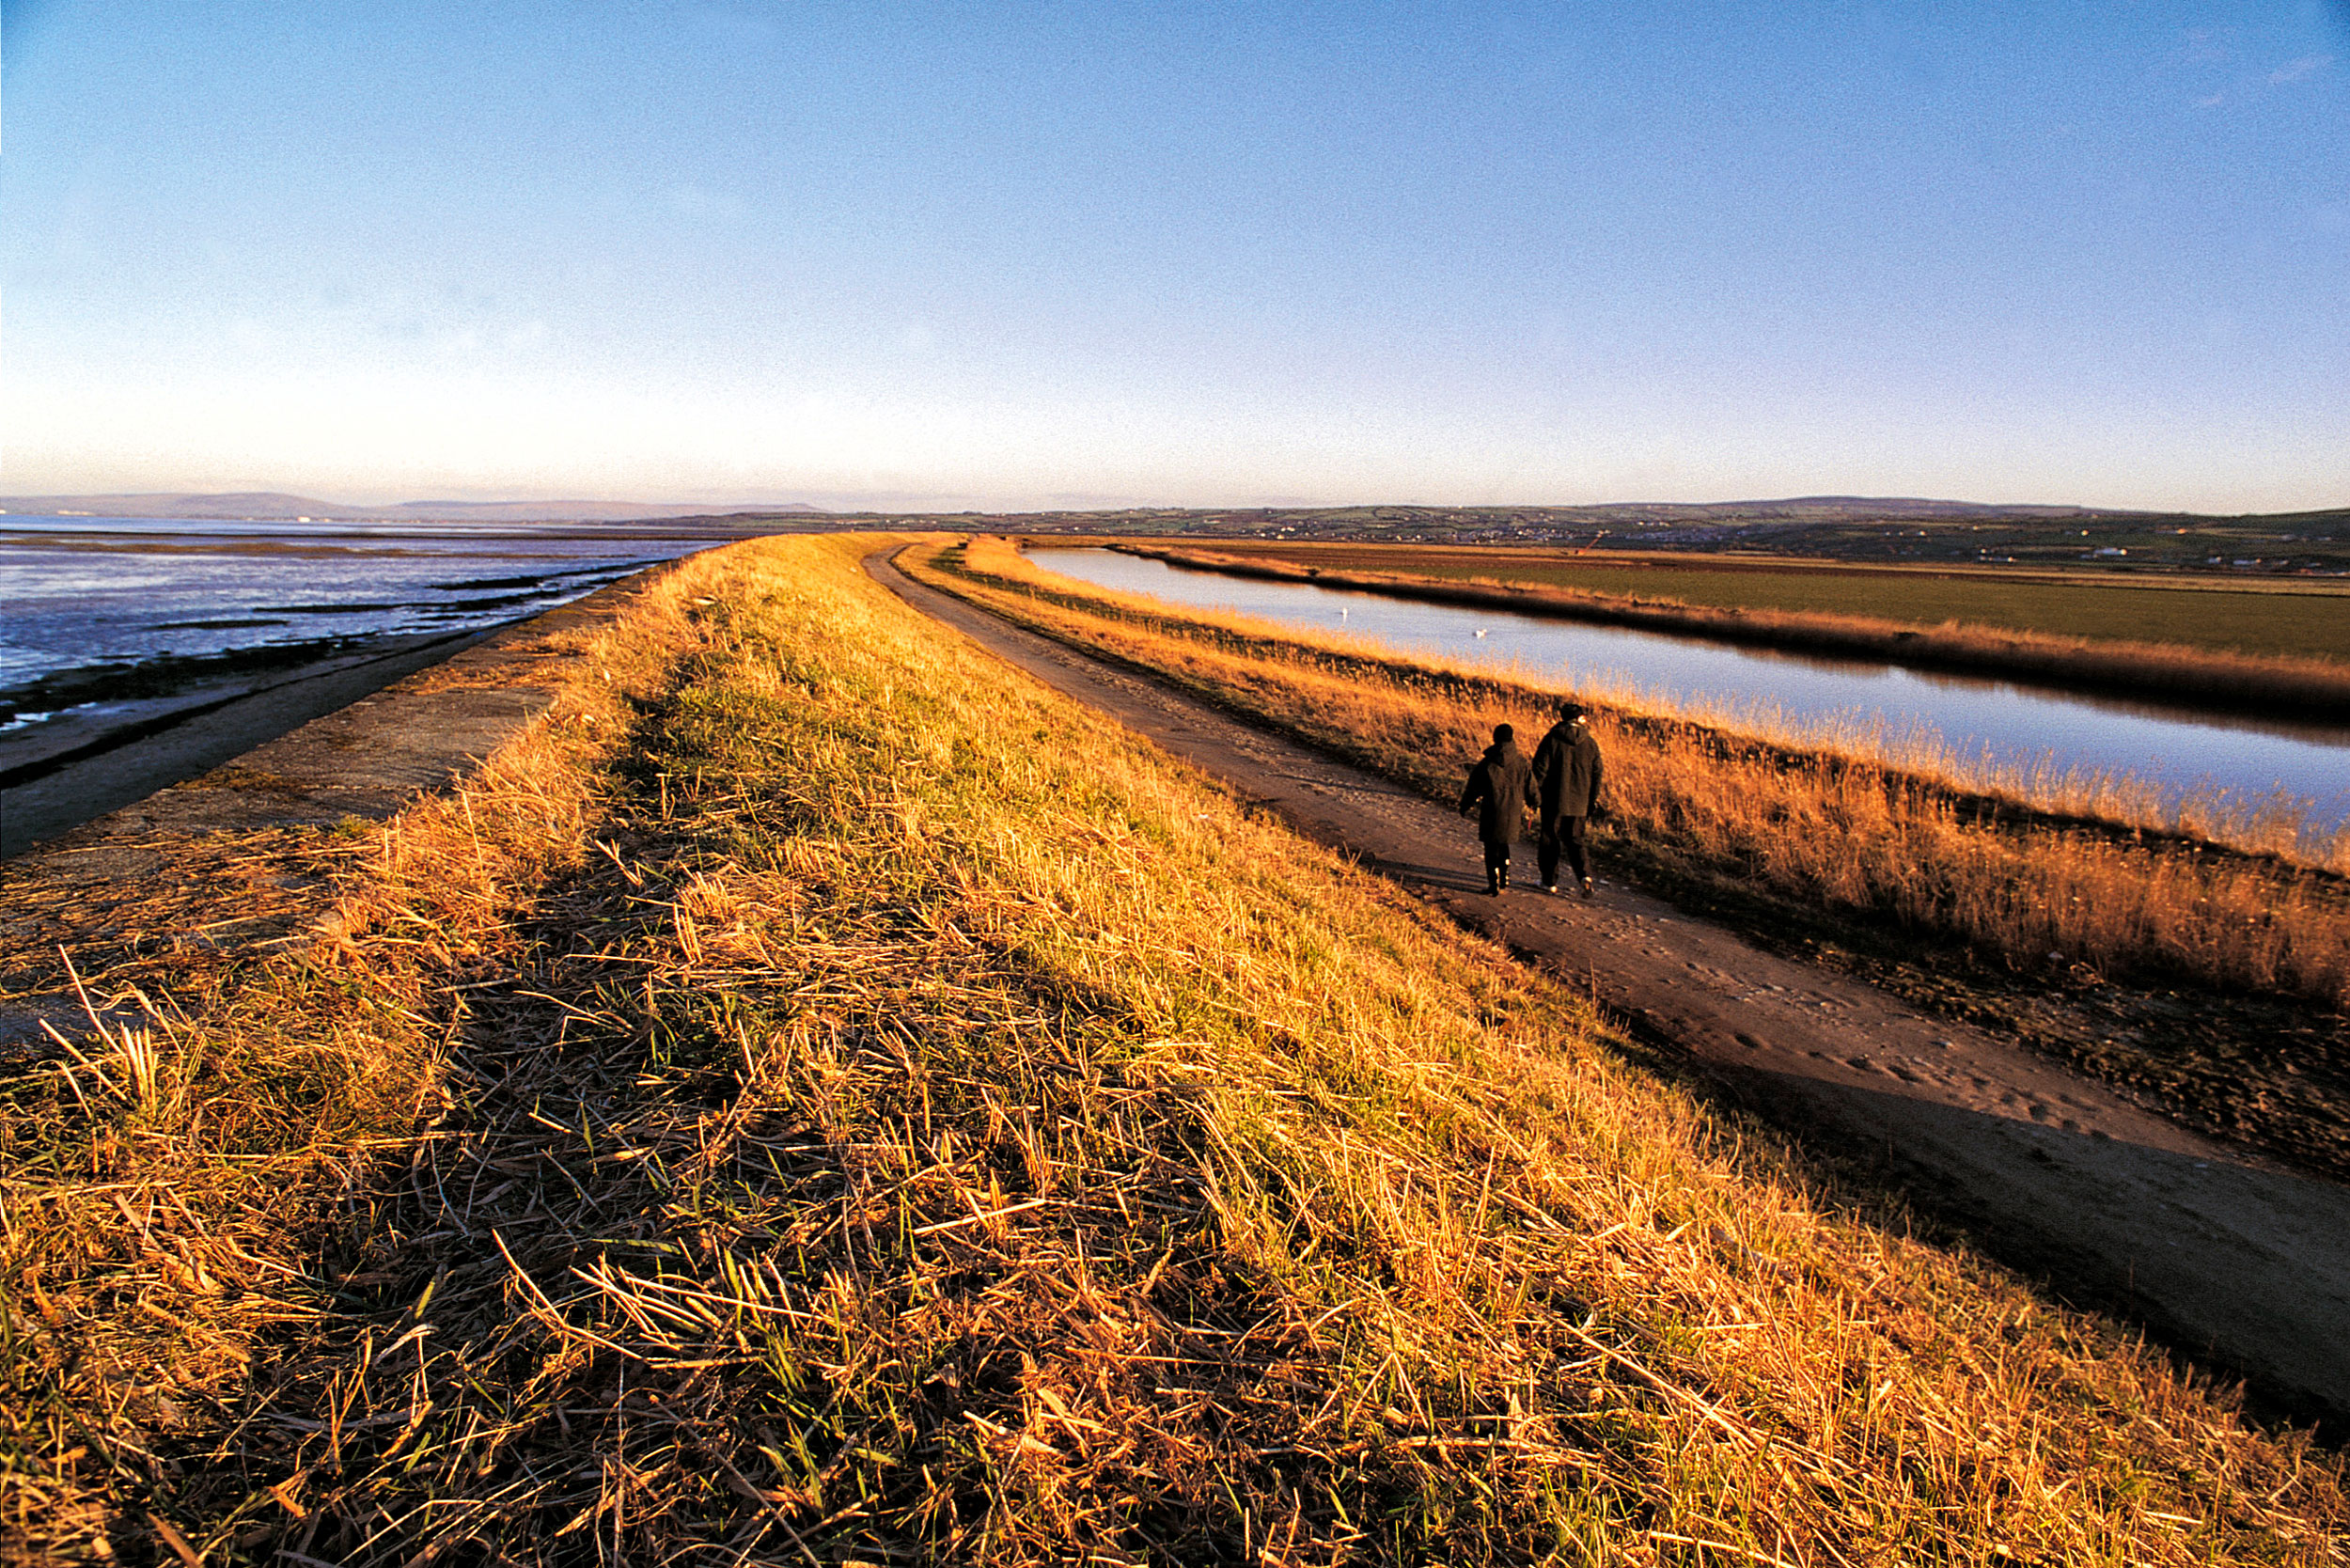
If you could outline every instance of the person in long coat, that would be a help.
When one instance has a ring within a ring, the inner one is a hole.
[[[1504,722],[1495,728],[1493,744],[1471,770],[1459,807],[1462,815],[1478,810],[1480,837],[1483,846],[1489,894],[1496,895],[1509,886],[1511,845],[1525,835],[1527,811],[1534,803],[1531,766],[1515,745],[1513,727]]]
[[[1579,703],[1562,703],[1559,720],[1539,744],[1532,761],[1538,820],[1538,864],[1543,891],[1558,893],[1558,871],[1562,854],[1587,900],[1594,895],[1587,836],[1588,820],[1601,811],[1604,766],[1600,748],[1587,728],[1587,712]]]

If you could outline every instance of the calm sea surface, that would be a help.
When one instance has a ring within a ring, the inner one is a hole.
[[[2350,727],[2232,718],[1876,664],[1792,655],[1656,634],[1189,571],[1105,550],[1038,548],[1028,557],[1042,567],[1104,588],[1146,594],[1186,607],[1227,609],[1285,624],[1371,637],[1396,649],[1505,667],[1564,685],[1628,687],[1649,697],[1714,706],[1730,713],[1762,709],[1800,725],[1877,728],[2023,775],[2126,775],[2154,785],[2173,801],[2198,793],[2243,806],[2280,800],[2295,803],[2313,838],[2350,825]]]
[[[481,630],[576,598],[641,568],[720,541],[629,527],[202,522],[0,515],[0,734],[45,722],[33,682],[98,666],[153,666],[249,650],[335,651],[399,637]]]

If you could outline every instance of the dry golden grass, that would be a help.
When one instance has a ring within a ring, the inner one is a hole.
[[[253,1366],[268,1340],[334,1311],[334,1298],[310,1265],[321,1226],[384,1158],[405,1159],[440,1098],[440,1054],[447,1039],[444,988],[502,949],[515,899],[577,853],[592,763],[627,732],[623,694],[602,678],[624,658],[673,642],[674,584],[655,584],[631,623],[629,645],[585,650],[593,673],[453,797],[423,802],[383,827],[323,835],[275,829],[143,848],[149,860],[132,889],[11,885],[14,980],[31,989],[69,977],[73,943],[92,998],[92,1031],[54,1068],[0,1083],[0,1302],[8,1312],[0,1366],[0,1537],[14,1560],[79,1554],[96,1543],[148,1540],[144,1503],[185,1477],[172,1449]],[[264,933],[259,963],[173,940],[207,929]]]
[[[1921,624],[1879,616],[1742,605],[1707,605],[1654,594],[1629,595],[1576,588],[1370,570],[1318,568],[1281,558],[1198,549],[1127,545],[1135,553],[1201,570],[1410,597],[1845,656],[1887,659],[1916,666],[2015,677],[2060,685],[2275,712],[2337,716],[2350,701],[2350,666],[2335,659],[2276,653],[2249,653],[2174,642],[2079,635],[1958,620]],[[1998,581],[1986,577],[1979,590],[1987,601],[2000,596]],[[2196,613],[2185,597],[2165,609],[2185,619]]]
[[[88,1525],[209,1561],[1091,1561],[2085,1564],[2340,1561],[2350,1519],[2340,1462],[2295,1433],[2267,1433],[2104,1324],[2049,1309],[2001,1274],[1817,1203],[1774,1151],[1609,1057],[1577,999],[1234,804],[1184,769],[928,625],[857,573],[852,539],[760,541],[690,563],[605,661],[633,713],[591,679],[488,777],[400,821],[383,863],[352,877],[338,936],[156,1027],[157,1048],[76,1041],[96,1070],[50,1068],[11,1100],[8,1376],[20,1409],[7,1472],[19,1540],[70,1545]],[[100,1257],[99,1186],[133,1178],[88,1152],[133,1136],[172,1178],[131,1201],[147,1262]],[[235,1119],[254,1161],[184,1107],[271,1093],[274,1115]],[[100,1331],[132,1295],[167,1316],[144,1339]],[[178,1416],[116,1403],[120,1388],[168,1387]],[[111,1369],[81,1378],[70,1331]],[[66,1330],[14,1293],[32,1277]]]
[[[1857,750],[1808,752],[1618,702],[1593,719],[1609,761],[1608,803],[1618,830],[1734,877],[1967,942],[2021,966],[2043,967],[2051,955],[2104,972],[2188,978],[2210,985],[2286,993],[2335,1007],[2350,998],[2350,901],[2338,875],[2275,856],[2227,854],[2123,823],[2073,823],[1921,776]],[[1436,796],[1449,794],[1498,721],[1538,734],[1554,694],[1477,673],[1376,655],[1361,646],[1227,618],[1171,611],[1151,600],[1084,590],[1033,569],[1001,540],[917,552],[907,564],[999,611],[1177,680]]]

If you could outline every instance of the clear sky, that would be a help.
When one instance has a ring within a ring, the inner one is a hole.
[[[282,489],[352,500],[550,495],[902,506],[1707,500],[1836,493],[2255,510],[2350,504],[2350,3],[1838,5],[769,3],[8,0],[0,181],[0,490]]]

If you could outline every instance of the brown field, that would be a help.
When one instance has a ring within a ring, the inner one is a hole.
[[[595,648],[572,690],[475,781],[368,838],[247,847],[342,879],[332,936],[192,985],[118,956],[99,999],[142,985],[159,1000],[145,1025],[92,1032],[6,1085],[0,1519],[9,1556],[212,1561],[898,1561],[2328,1563],[2350,1530],[2339,1455],[2247,1420],[2230,1399],[2097,1319],[2052,1309],[1995,1268],[1905,1239],[1901,1215],[1830,1201],[1775,1144],[1619,1062],[1587,1007],[928,625],[858,575],[851,539],[754,543],[687,563]]]

